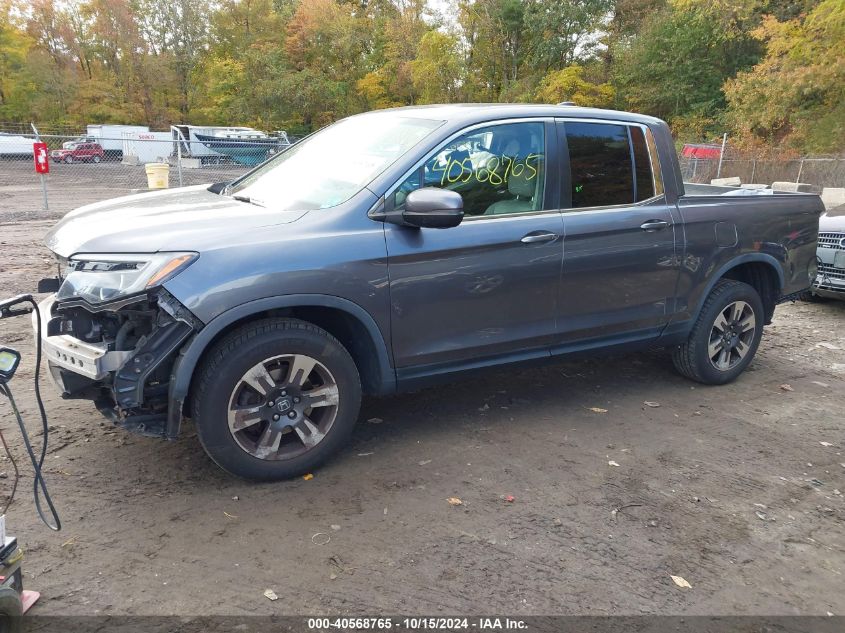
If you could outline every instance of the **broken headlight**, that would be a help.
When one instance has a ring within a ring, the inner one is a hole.
[[[58,300],[79,298],[93,304],[100,303],[141,292],[164,283],[182,271],[197,259],[198,254],[189,252],[168,252],[151,254],[78,254],[69,259],[62,284],[56,296]]]

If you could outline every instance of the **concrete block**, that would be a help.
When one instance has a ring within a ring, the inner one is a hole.
[[[744,189],[755,190],[764,190],[769,188],[769,185],[760,183],[746,183],[739,186]]]
[[[791,192],[812,193],[817,191],[817,187],[808,183],[800,183],[781,181],[772,182],[771,188],[776,191],[783,192]]]
[[[124,153],[121,161],[123,165],[136,166],[140,164],[138,156]]]
[[[833,188],[827,187],[822,190],[821,197],[826,209],[831,209],[845,204],[845,188]]]
[[[202,168],[202,164],[201,159],[195,158],[181,158],[181,167],[185,169],[198,169]]]
[[[741,185],[741,181],[740,177],[727,177],[725,178],[720,178],[712,179],[710,182],[711,185],[722,186],[732,186],[737,187]]]

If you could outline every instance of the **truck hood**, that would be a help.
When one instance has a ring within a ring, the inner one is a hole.
[[[124,253],[190,250],[202,251],[204,247],[214,246],[231,239],[233,230],[241,235],[253,229],[291,223],[305,215],[307,211],[275,211],[209,192],[206,185],[195,186],[126,196],[81,207],[67,214],[46,236],[46,246],[58,255],[65,258],[77,253]]]

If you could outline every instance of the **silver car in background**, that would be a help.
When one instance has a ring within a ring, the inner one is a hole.
[[[827,211],[820,218],[817,254],[818,258],[818,270],[816,279],[811,290],[812,294],[821,297],[845,300],[845,204]]]

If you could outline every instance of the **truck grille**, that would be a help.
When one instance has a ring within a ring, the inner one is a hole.
[[[845,269],[840,269],[828,264],[822,263],[818,265],[818,274],[828,278],[838,279],[845,280]]]
[[[818,234],[818,246],[821,248],[827,248],[839,250],[845,250],[845,233],[835,232],[827,232]]]

